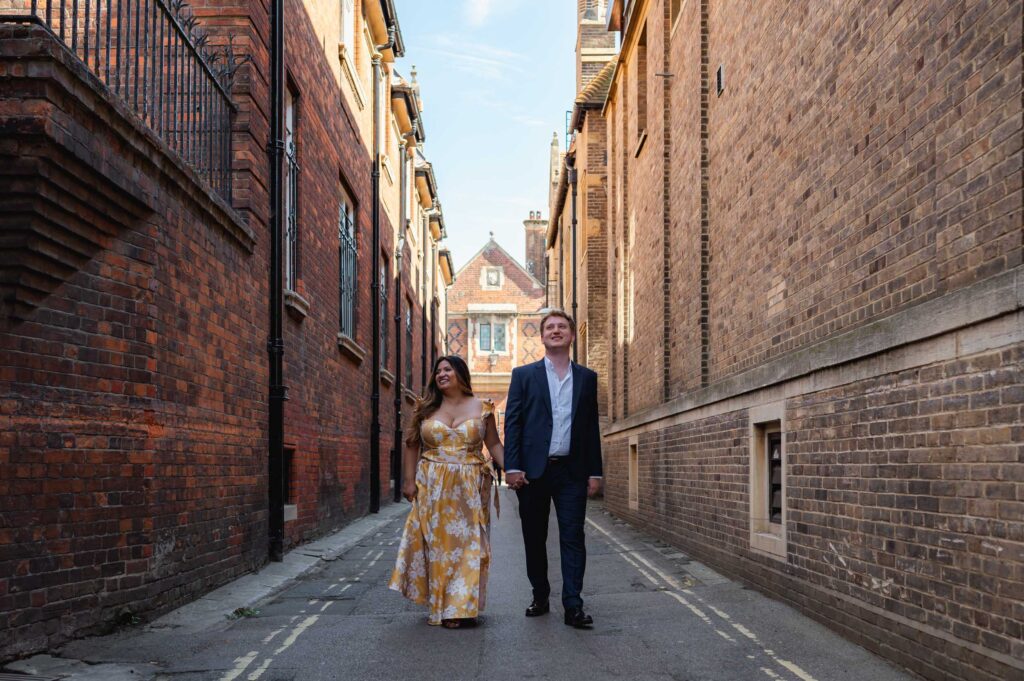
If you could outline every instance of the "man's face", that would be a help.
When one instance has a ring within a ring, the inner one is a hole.
[[[567,320],[558,316],[553,316],[547,319],[542,329],[542,342],[545,347],[550,350],[555,350],[569,347],[573,340],[574,335]]]

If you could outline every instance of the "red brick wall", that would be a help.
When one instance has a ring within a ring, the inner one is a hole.
[[[72,140],[76,161],[99,169],[77,181],[97,183],[104,171],[137,182],[137,193],[150,202],[141,218],[111,237],[78,269],[53,268],[59,283],[23,320],[0,323],[0,465],[7,473],[0,480],[0,628],[10,633],[0,648],[0,658],[53,648],[68,637],[110,627],[126,612],[148,616],[174,607],[264,563],[267,555],[268,236],[268,96],[265,10],[250,15],[208,3],[200,11],[216,42],[233,33],[236,49],[255,60],[239,72],[232,94],[238,107],[234,131],[234,211],[224,211],[158,141],[90,88],[74,68],[3,68],[5,73],[33,74],[24,99],[9,99],[0,114],[0,155],[37,147],[38,132],[24,121],[38,118],[39,130],[60,131],[58,143]],[[305,318],[289,313],[285,320],[285,442],[296,450],[292,492],[299,517],[285,525],[288,546],[338,527],[368,510],[371,317],[371,162],[338,93],[323,49],[300,3],[291,3],[286,41],[291,80],[299,92],[299,271],[309,311]],[[338,232],[341,177],[357,205],[359,272],[356,342],[367,354],[360,363],[338,349]],[[394,422],[394,386],[381,389],[381,481],[386,503]],[[121,214],[109,186],[95,183],[87,188],[98,211]],[[387,320],[392,347],[387,370],[395,372],[394,287],[391,283]],[[420,377],[421,309],[414,310],[414,377]],[[392,226],[382,220],[382,245],[392,255]],[[7,42],[25,60],[29,51],[14,40]],[[38,30],[28,42],[45,43]],[[409,352],[402,321],[403,354]],[[403,292],[413,292],[406,273]]]
[[[0,648],[0,658],[47,649],[71,635],[110,627],[123,613],[167,610],[259,565],[266,560],[267,288],[266,230],[259,214],[247,213],[256,243],[232,236],[245,230],[242,219],[210,211],[216,202],[166,155],[166,148],[105,102],[103,91],[83,85],[82,73],[39,59],[20,71],[43,84],[32,98],[9,99],[0,123],[2,139],[30,144],[28,120],[35,116],[51,130],[80,130],[74,161],[135,179],[150,201],[151,212],[105,240],[89,260],[71,272],[55,265],[50,273],[60,282],[22,321],[4,319],[0,334],[0,504],[0,625],[8,634]],[[266,97],[245,71],[235,92],[245,117],[251,97]],[[105,185],[90,187],[93,207],[111,215],[120,211]],[[266,176],[240,167],[239,209],[250,200],[244,186]],[[264,150],[241,132],[235,146],[238,155]],[[51,43],[38,32],[26,39],[36,50]],[[98,181],[101,176],[82,173],[80,182]],[[9,115],[22,116],[22,124],[11,128]]]

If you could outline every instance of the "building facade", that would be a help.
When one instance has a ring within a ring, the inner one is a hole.
[[[164,612],[264,563],[275,552],[342,526],[392,495],[394,440],[408,396],[423,385],[426,360],[443,349],[445,288],[452,277],[437,189],[424,149],[424,116],[415,77],[405,80],[395,70],[405,47],[391,0],[349,0],[331,5],[285,1],[283,82],[274,78],[266,8],[218,2],[136,16],[113,0],[92,3],[93,19],[116,15],[118,21],[75,21],[40,4],[11,0],[0,23],[0,190],[2,319],[0,326],[0,623],[0,659],[45,650],[74,635],[106,630],[127,619]],[[281,467],[274,468],[270,401],[285,394]],[[282,161],[278,214],[272,211],[275,183],[267,150]],[[275,82],[280,87],[281,137],[273,132]],[[379,446],[374,447],[371,396],[378,397]],[[284,355],[281,376],[275,379],[267,350]],[[171,28],[173,22],[195,27],[186,38]],[[370,366],[377,347],[381,370]],[[102,41],[112,50],[89,50]]]
[[[447,338],[448,352],[466,360],[472,375],[474,392],[479,397],[494,400],[499,416],[499,427],[503,426],[503,417],[512,368],[539,360],[545,355],[540,336],[540,322],[545,304],[544,285],[494,240],[493,235],[487,244],[460,269],[449,292]],[[531,232],[543,232],[546,224],[535,210],[524,223],[527,234],[527,256],[529,260]]]
[[[576,51],[577,92],[570,117],[568,150],[563,154],[552,148],[550,175],[550,221],[545,240],[553,265],[548,283],[549,301],[572,314],[578,322],[575,359],[597,372],[599,412],[606,422],[608,414],[609,353],[608,296],[609,292],[607,223],[608,169],[607,127],[602,111],[612,79],[617,51],[615,36],[606,27],[607,4],[580,2],[578,6],[578,29]]]
[[[606,304],[609,381],[605,435],[606,504],[613,512],[720,570],[779,599],[928,680],[1005,679],[1022,675],[1024,469],[1022,259],[1021,2],[724,3],[653,0],[578,0],[582,36],[588,12],[604,13],[620,44],[599,118],[589,109],[570,149],[579,174],[587,124],[600,119],[606,127],[607,295],[586,293],[580,279],[581,319],[593,332],[595,307]],[[564,251],[566,219],[553,211],[549,277],[572,270]]]

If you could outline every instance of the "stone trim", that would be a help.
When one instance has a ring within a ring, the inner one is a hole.
[[[284,304],[287,311],[295,320],[300,322],[308,315],[310,307],[309,301],[297,292],[293,290],[287,289],[284,292]]]
[[[352,339],[340,332],[337,335],[337,344],[340,351],[357,365],[361,364],[366,355],[366,351]]]
[[[937,297],[835,337],[793,352],[689,394],[612,423],[604,432],[605,438],[666,427],[666,421],[678,422],[707,417],[708,413],[694,414],[695,410],[720,412],[749,406],[724,403],[754,391],[777,387],[802,378],[813,384],[806,389],[818,390],[852,380],[850,373],[838,370],[839,366],[933,339],[933,344],[911,350],[899,358],[879,360],[886,364],[885,373],[894,371],[893,365],[902,363],[912,366],[934,361],[936,356],[963,354],[971,342],[983,345],[991,341],[1001,345],[1024,340],[1024,265],[942,296]],[[951,338],[947,335],[968,327],[978,327],[965,333],[965,338]],[[788,387],[781,393],[796,394],[809,391]],[[836,369],[836,374],[826,376],[816,373],[828,369]]]

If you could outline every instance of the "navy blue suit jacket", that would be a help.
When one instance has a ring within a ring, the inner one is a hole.
[[[540,478],[546,469],[553,425],[552,409],[544,359],[534,363],[515,368],[512,373],[505,413],[504,440],[505,470],[523,470],[528,479]],[[597,373],[585,367],[571,362],[573,377],[572,418],[569,460],[570,475],[583,479],[593,476],[602,476],[601,440],[597,400]]]

